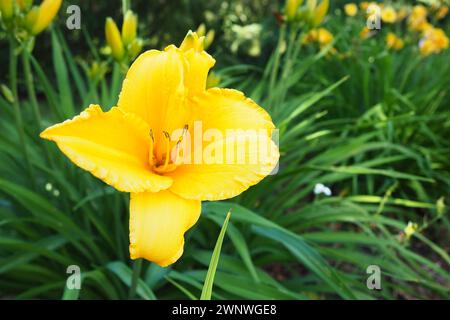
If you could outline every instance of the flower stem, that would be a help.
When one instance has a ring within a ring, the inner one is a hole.
[[[126,13],[130,8],[130,0],[122,0],[122,7],[123,15],[124,17]]]
[[[22,53],[22,58],[23,70],[25,79],[25,83],[27,91],[31,104],[35,122],[36,128],[40,132],[42,128],[42,124],[40,111],[39,104],[37,98],[33,79],[33,75],[31,71],[30,62],[30,52],[25,51],[26,49]],[[52,168],[56,167],[55,166],[54,162],[47,144],[43,143],[42,145],[46,156]]]
[[[29,56],[29,53],[24,51],[22,55],[23,70],[25,78],[25,82],[27,90],[31,104],[37,128],[40,132],[41,128],[41,117],[37,100],[33,81],[33,77],[31,72]]]
[[[138,282],[141,271],[143,259],[138,259],[134,262],[133,267],[133,271],[131,284],[129,292],[128,299],[133,299],[135,296]]]
[[[13,108],[17,130],[18,132],[26,167],[29,175],[31,184],[33,189],[36,189],[35,179],[31,164],[30,158],[28,153],[25,133],[24,129],[23,120],[20,108],[17,86],[17,56],[15,52],[16,46],[15,40],[12,36],[10,39],[10,61],[9,70],[10,84],[10,88],[14,97]]]
[[[277,43],[274,61],[271,74],[270,73],[269,92],[269,104],[271,108],[272,106],[274,89],[275,87],[275,83],[277,79],[278,71],[280,62],[281,54],[281,49],[284,39],[286,30],[286,26],[282,24],[278,37],[278,43]]]

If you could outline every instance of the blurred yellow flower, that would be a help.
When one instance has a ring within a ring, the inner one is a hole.
[[[394,33],[390,32],[389,32],[386,38],[386,43],[388,48],[390,49],[399,50],[403,48],[404,46],[404,42],[401,38],[397,37]]]
[[[447,15],[449,10],[448,6],[444,6],[446,5],[442,6],[438,9],[436,13],[436,17],[438,20],[442,19]]]
[[[383,8],[381,12],[381,18],[383,22],[388,23],[395,23],[397,19],[397,14],[394,8],[390,6],[386,6],[388,7]]]
[[[371,3],[366,1],[364,1],[360,3],[360,9],[364,11],[367,11]]]
[[[435,54],[439,53],[448,48],[449,44],[449,40],[445,33],[442,29],[438,28],[430,28],[423,32],[423,36],[419,43],[419,47],[421,55],[427,56],[431,54]]]
[[[373,33],[369,28],[365,27],[360,31],[359,35],[360,39],[366,39],[370,37]]]
[[[313,29],[309,31],[305,38],[305,43],[311,43],[315,42],[319,44],[322,47],[326,46],[332,42],[334,38],[331,32],[324,28],[320,28],[316,29]]]
[[[62,152],[77,165],[120,191],[130,193],[130,255],[132,259],[144,258],[164,267],[176,262],[183,253],[185,232],[197,222],[201,211],[201,201],[221,200],[236,196],[260,181],[272,171],[279,159],[279,150],[271,138],[274,125],[268,113],[242,93],[233,89],[206,88],[207,76],[216,61],[203,48],[202,38],[190,31],[180,47],[169,46],[163,51],[151,50],[141,54],[131,66],[124,81],[117,106],[104,113],[99,105],[92,105],[76,117],[50,127],[41,133],[41,137],[55,142]],[[247,134],[248,130],[258,132],[257,147],[250,147]],[[208,139],[196,132],[200,122],[202,132],[214,131],[214,137]],[[218,156],[211,159],[211,153],[218,153],[226,151],[226,160]],[[194,161],[190,163],[186,157],[194,155]],[[184,154],[179,153],[179,146]]]
[[[408,19],[408,25],[411,30],[420,32],[423,31],[428,28],[429,24],[427,21],[427,14],[428,14],[427,10],[424,6],[420,5],[417,5],[413,7],[411,14]]]
[[[354,16],[358,13],[358,9],[357,5],[353,3],[349,3],[344,6],[344,10],[346,14],[347,15],[352,17]]]

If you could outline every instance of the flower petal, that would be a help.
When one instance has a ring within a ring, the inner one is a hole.
[[[215,59],[205,51],[203,50],[204,42],[204,37],[200,37],[194,32],[189,31],[179,49],[173,45],[168,46],[164,51],[177,51],[182,53],[187,63],[185,65],[185,85],[188,90],[188,95],[193,96],[206,90],[206,82],[209,70],[215,65]]]
[[[201,121],[203,130],[214,129],[218,129],[225,133],[228,129],[239,129],[243,130],[252,129],[256,130],[263,129],[267,130],[268,135],[272,135],[272,131],[275,127],[269,114],[252,100],[246,97],[242,92],[232,89],[226,89],[212,88],[190,100],[190,107],[192,110],[192,121]]]
[[[163,131],[171,133],[174,129],[181,128],[186,124],[187,112],[185,105],[184,70],[184,59],[181,53],[173,50],[165,51],[150,50],[140,55],[131,66],[124,81],[118,104],[119,107],[127,112],[136,114],[146,121],[155,134],[157,144],[163,142]]]
[[[220,200],[234,197],[260,181],[274,169],[278,162],[279,156],[278,148],[271,139],[274,125],[269,114],[250,99],[246,98],[241,92],[235,90],[212,88],[190,100],[189,106],[192,111],[192,128],[190,128],[191,144],[191,154],[182,158],[181,165],[173,172],[165,174],[174,180],[171,191],[187,199],[206,200]],[[200,122],[202,136],[199,143],[197,128]],[[212,133],[210,141],[206,141],[207,133]]]
[[[132,259],[143,258],[156,263],[163,267],[170,265],[179,259],[183,252],[184,240],[184,233],[196,223],[201,213],[201,202],[193,200],[186,200],[168,191],[162,191],[157,193],[132,193],[130,201],[130,255]]]
[[[253,185],[257,184],[266,176],[270,174],[278,163],[279,155],[278,148],[272,140],[265,133],[256,135],[256,140],[250,140],[253,138],[245,134],[227,135],[224,139],[213,142],[208,145],[202,150],[196,150],[192,164],[182,164],[173,172],[166,174],[173,178],[173,183],[169,190],[183,198],[197,200],[221,200],[230,198],[238,195]],[[195,159],[198,152],[202,153],[201,163],[197,163]],[[213,152],[206,152],[210,150]]]
[[[137,192],[150,191],[155,192],[166,189],[173,183],[170,178],[157,175],[151,171],[148,163],[149,143],[148,125],[142,120],[131,114],[127,114],[115,107],[106,113],[97,105],[92,105],[75,118],[48,128],[39,135],[43,138],[56,142],[61,151],[78,166],[90,172],[97,177],[120,191],[129,192]]]
[[[185,84],[189,91],[189,95],[192,96],[197,94],[206,90],[206,83],[208,75],[209,70],[213,67],[215,63],[215,59],[211,56],[205,51],[197,52],[193,50],[190,50],[184,53],[186,59],[188,63],[188,69],[185,76]]]

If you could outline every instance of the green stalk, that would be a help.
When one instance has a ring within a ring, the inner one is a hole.
[[[292,30],[289,38],[288,49],[286,55],[286,62],[283,69],[280,82],[282,85],[278,99],[277,104],[282,104],[285,98],[288,88],[285,80],[287,80],[293,68],[294,63],[297,59],[300,50],[302,45],[303,37],[303,33],[299,32],[300,28],[297,24]]]
[[[136,291],[137,286],[142,267],[143,259],[137,259],[134,263],[133,267],[133,271],[131,284],[129,292],[128,299],[132,299],[135,297]]]
[[[30,53],[23,50],[22,56],[23,70],[25,79],[25,83],[28,95],[31,103],[36,127],[39,133],[42,129],[42,120],[40,112],[39,103],[38,103],[30,64]],[[47,143],[45,142],[41,144],[46,157],[52,168],[55,168],[55,164],[49,148]]]
[[[285,24],[283,24],[280,29],[278,42],[276,48],[275,57],[270,77],[269,88],[269,106],[272,107],[271,102],[272,104],[273,96],[273,92],[277,78],[280,61],[281,54],[280,53],[280,49],[283,42],[285,36],[286,28]]]
[[[123,15],[124,17],[126,13],[130,8],[130,0],[122,0],[122,7]]]
[[[32,168],[30,159],[27,148],[26,139],[24,128],[22,115],[21,113],[18,94],[17,87],[17,57],[15,53],[16,47],[15,39],[12,36],[10,39],[10,63],[9,70],[10,84],[10,88],[14,97],[13,108],[17,130],[18,132],[26,167],[29,175],[31,184],[33,189],[36,189],[36,184],[34,174]]]
[[[38,130],[41,131],[41,117],[40,113],[34,85],[33,78],[31,71],[29,56],[28,52],[23,51],[22,56],[23,69],[27,91],[32,107],[33,115],[35,119],[35,123]]]

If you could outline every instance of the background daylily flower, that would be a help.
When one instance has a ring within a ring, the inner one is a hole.
[[[236,196],[261,180],[270,173],[278,162],[279,152],[271,137],[274,126],[269,115],[254,102],[235,90],[214,88],[205,90],[208,73],[215,63],[214,59],[203,50],[203,39],[190,31],[180,47],[170,46],[163,51],[151,50],[140,55],[130,68],[124,81],[118,104],[119,105],[104,113],[99,105],[92,105],[72,119],[50,127],[41,133],[41,137],[56,142],[61,151],[79,166],[120,191],[131,193],[130,206],[130,254],[132,259],[143,257],[164,267],[173,263],[183,254],[184,234],[198,220],[201,210],[201,200],[221,200]],[[204,130],[215,129],[223,133],[223,140],[201,143],[202,148],[209,146],[224,148],[233,140],[238,144],[246,144],[245,140],[233,135],[232,140],[226,133],[227,129],[264,130],[268,133],[258,138],[270,148],[270,152],[258,154],[260,160],[256,163],[201,163],[189,164],[173,162],[170,152],[177,143],[170,140],[170,133],[181,128],[193,135],[193,125],[194,121],[201,121]]]

